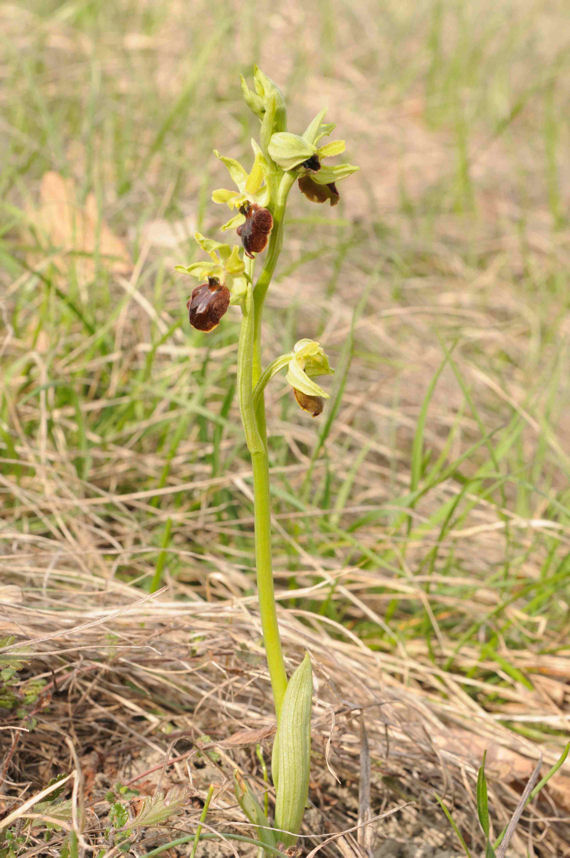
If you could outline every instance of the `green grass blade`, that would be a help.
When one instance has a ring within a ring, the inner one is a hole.
[[[435,796],[443,811],[448,821],[452,827],[464,851],[467,858],[472,858],[470,850],[469,850],[461,833],[450,812],[440,796],[436,792]]]

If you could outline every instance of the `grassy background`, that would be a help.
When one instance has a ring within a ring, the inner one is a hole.
[[[0,9],[2,138],[0,465],[4,578],[37,617],[66,612],[79,622],[82,610],[138,597],[161,581],[170,597],[235,605],[253,591],[251,486],[233,386],[239,315],[234,309],[208,337],[189,329],[185,303],[193,284],[172,269],[199,257],[191,237],[196,229],[213,235],[226,214],[208,201],[211,190],[228,182],[211,149],[246,160],[257,123],[241,102],[239,74],[249,75],[254,61],[279,83],[289,100],[289,130],[300,131],[323,105],[362,171],[342,184],[338,209],[311,206],[293,189],[283,253],[268,300],[264,355],[269,360],[303,336],[321,339],[336,369],[331,400],[319,422],[300,413],[280,380],[268,392],[275,521],[275,569],[282,607],[337,642],[355,634],[379,658],[388,682],[512,734],[512,745],[554,760],[568,732],[570,542],[569,224],[569,50],[565,2],[416,2],[321,0],[312,7],[218,2],[123,3],[89,2],[6,4]],[[46,173],[64,177],[71,224],[60,233],[46,209]],[[554,826],[547,826],[546,844],[527,854],[564,854]],[[35,640],[12,604],[7,631]],[[86,210],[91,239],[84,239]]]

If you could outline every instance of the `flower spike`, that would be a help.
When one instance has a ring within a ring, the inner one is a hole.
[[[275,796],[273,819],[237,770],[234,776],[236,799],[255,828],[262,852],[281,849],[293,854],[303,818],[310,778],[311,702],[313,685],[311,662],[308,653],[289,679],[283,657],[275,602],[271,552],[271,520],[265,388],[274,376],[283,371],[299,406],[314,418],[321,413],[329,394],[315,379],[333,372],[321,344],[311,339],[300,339],[292,349],[262,366],[262,315],[265,299],[281,250],[288,195],[295,181],[312,202],[337,204],[339,197],[337,183],[355,172],[357,168],[344,162],[330,167],[326,160],[340,155],[345,149],[344,140],[323,141],[335,128],[324,120],[326,110],[319,111],[301,135],[287,131],[285,102],[280,89],[258,68],[254,67],[252,88],[241,78],[243,99],[261,123],[258,141],[252,140],[253,162],[249,171],[238,160],[215,153],[227,168],[234,187],[214,190],[212,200],[230,209],[231,218],[221,229],[237,231],[240,242],[229,245],[196,233],[195,239],[206,258],[177,269],[199,279],[187,303],[191,326],[204,332],[214,329],[231,304],[241,306],[241,322],[237,352],[237,394],[246,443],[251,456],[253,473],[255,560],[261,622],[277,722],[271,765]],[[268,248],[261,272],[256,272],[255,256]]]

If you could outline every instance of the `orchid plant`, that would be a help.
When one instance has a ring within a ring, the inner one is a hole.
[[[298,405],[314,417],[320,414],[329,394],[314,379],[334,372],[320,343],[301,338],[288,353],[279,356],[264,368],[261,361],[262,317],[265,299],[282,247],[284,219],[288,195],[295,182],[311,202],[337,204],[340,198],[336,184],[359,169],[348,163],[325,165],[322,160],[343,153],[346,144],[341,139],[321,145],[321,140],[332,132],[334,126],[324,122],[325,109],[318,113],[301,136],[287,131],[286,108],[281,90],[259,69],[255,67],[253,91],[242,77],[243,99],[261,122],[259,141],[252,140],[253,164],[249,173],[237,160],[214,153],[224,163],[237,190],[217,189],[212,194],[213,202],[229,206],[233,216],[220,228],[226,232],[235,230],[240,243],[231,245],[196,234],[195,240],[209,258],[178,269],[202,281],[192,292],[188,305],[190,324],[201,332],[214,329],[231,304],[241,307],[241,326],[238,345],[237,372],[240,412],[253,470],[256,572],[261,622],[277,722],[272,758],[272,777],[275,790],[275,810],[273,822],[239,772],[235,774],[235,791],[241,807],[255,827],[262,853],[293,845],[300,829],[308,793],[310,758],[310,728],[312,685],[312,668],[308,654],[289,679],[286,674],[277,619],[272,569],[269,473],[264,390],[273,376],[284,369]],[[259,254],[265,254],[259,275],[255,270]]]

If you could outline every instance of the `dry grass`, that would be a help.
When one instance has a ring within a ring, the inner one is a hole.
[[[206,783],[216,785],[216,801],[209,823],[216,829],[243,827],[231,787],[231,770],[237,764],[248,776],[256,766],[254,744],[265,744],[274,727],[254,599],[207,602],[190,593],[192,601],[185,603],[150,597],[137,599],[118,585],[101,592],[97,578],[84,579],[82,590],[74,593],[62,572],[54,569],[47,587],[60,595],[60,615],[48,610],[45,597],[31,598],[30,604],[11,608],[15,631],[31,635],[11,650],[27,660],[31,676],[45,683],[34,706],[13,735],[11,771],[15,769],[22,784],[47,784],[58,772],[73,770],[78,783],[76,816],[84,821],[84,836],[89,844],[105,826],[109,805],[102,796],[117,783],[139,788],[143,796],[180,788],[185,790],[184,813],[171,822],[168,838],[194,830],[199,814]],[[313,737],[315,758],[310,829],[322,835],[347,829],[356,814],[360,751],[359,720],[366,722],[372,767],[372,800],[374,816],[403,807],[402,828],[424,818],[442,843],[450,839],[435,827],[429,795],[418,794],[418,781],[464,807],[459,819],[469,832],[475,817],[472,777],[486,748],[492,801],[499,825],[505,825],[520,787],[532,771],[536,745],[514,734],[464,693],[461,678],[433,670],[411,656],[375,654],[348,634],[331,640],[329,625],[303,612],[282,612],[282,629],[291,667],[308,648],[316,666],[317,682]],[[570,808],[568,778],[558,776],[527,819],[535,844],[547,829],[551,854],[564,854],[564,831],[551,818]],[[546,717],[544,690],[524,699],[524,710],[558,727],[555,705]],[[553,675],[565,662],[550,658],[532,666],[538,674]],[[558,751],[544,746],[545,765],[554,764]],[[522,833],[513,843],[515,854],[525,854]],[[138,848],[157,838],[155,832],[144,836]],[[345,836],[344,854],[350,855],[351,836]],[[32,717],[41,728],[25,732]],[[24,695],[27,686],[24,680],[14,690]],[[296,595],[307,598],[312,593],[309,586]],[[57,845],[45,847],[47,854],[57,854]],[[89,609],[85,608],[85,591],[90,589]],[[208,760],[207,749],[216,750],[215,759]]]

